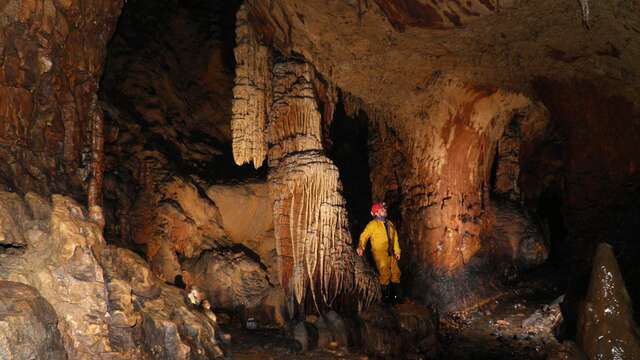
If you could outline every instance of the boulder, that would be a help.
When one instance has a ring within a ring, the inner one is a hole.
[[[413,354],[431,357],[438,355],[437,322],[431,310],[418,304],[407,303],[397,305],[392,308],[376,305],[372,306],[366,311],[360,314],[359,324],[361,345],[366,353],[377,356],[388,358]]]
[[[221,225],[220,214],[216,206],[197,185],[190,181],[179,177],[173,177],[157,184],[154,189],[140,194],[132,210],[132,237],[136,244],[145,246],[147,258],[155,274],[163,280],[171,283],[175,282],[175,277],[181,273],[181,264],[178,258],[178,254],[185,258],[197,258],[205,251],[210,250],[220,245],[228,245],[227,236]]]
[[[24,284],[5,281],[0,281],[0,359],[23,360],[62,360],[67,358],[62,341],[62,337],[58,328],[58,319],[54,309],[34,288]]]
[[[153,275],[145,261],[138,255],[129,250],[108,245],[102,253],[101,262],[104,268],[109,291],[110,327],[110,340],[115,349],[131,356],[150,356],[154,359],[210,359],[223,357],[224,354],[219,344],[220,333],[215,318],[209,310],[197,308],[187,303],[184,290],[165,284]]]
[[[272,287],[269,282],[267,272],[260,264],[241,252],[226,251],[222,252],[206,252],[198,260],[185,262],[185,268],[189,271],[194,285],[203,290],[214,307],[232,309],[239,307],[244,307],[248,309],[256,308],[267,295]]]
[[[22,247],[27,245],[26,241],[23,236],[23,232],[22,223],[28,219],[27,210],[20,196],[15,193],[5,192],[0,192],[0,245],[15,247]]]

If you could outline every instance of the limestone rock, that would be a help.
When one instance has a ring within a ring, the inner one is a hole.
[[[146,193],[139,197],[133,209],[132,230],[132,236],[135,242],[140,245],[145,245],[147,257],[155,274],[166,281],[173,282],[176,276],[180,275],[181,265],[176,254],[189,258],[196,258],[204,251],[209,250],[220,245],[228,245],[227,236],[221,225],[222,221],[216,205],[203,193],[197,185],[187,180],[176,177],[166,182],[159,183],[155,191]]]
[[[337,167],[322,153],[321,128],[321,119],[312,83],[315,76],[313,68],[305,62],[288,61],[273,65],[273,103],[269,113],[269,122],[267,128],[269,147],[269,172],[270,195],[273,202],[274,225],[280,282],[289,296],[301,304],[309,289],[314,301],[329,304],[341,293],[356,293],[354,301],[359,306],[365,306],[380,298],[380,289],[374,274],[355,254],[351,245],[351,237],[348,231],[345,201],[340,192],[341,188]]]
[[[432,312],[421,305],[407,303],[398,305],[391,309],[378,305],[374,305],[360,315],[359,325],[361,344],[367,353],[377,356],[391,357],[409,354],[422,354],[431,357],[438,354],[437,326]]]
[[[233,136],[233,153],[236,164],[241,165],[248,162],[252,162],[256,169],[261,166],[266,156],[267,146],[265,134],[267,113],[271,100],[271,89],[269,61],[269,48],[259,42],[253,26],[247,19],[248,15],[245,7],[243,4],[237,14],[235,59],[237,64],[236,69],[235,85],[233,91],[233,114],[231,122],[231,128]]]
[[[633,317],[633,307],[611,246],[605,243],[600,243],[597,248],[593,263],[589,288],[583,307],[578,316],[578,329],[577,342],[589,359],[633,359],[640,358],[640,336]]]
[[[207,190],[207,196],[214,202],[220,213],[222,227],[232,243],[241,244],[257,254],[262,262],[270,269],[275,266],[275,240],[273,230],[273,217],[272,204],[269,195],[269,185],[265,182],[248,182],[243,183],[224,185],[212,185]],[[273,282],[278,277],[274,276]]]
[[[91,130],[96,113],[95,107],[96,95],[102,71],[106,46],[114,29],[123,4],[122,0],[95,2],[82,0],[54,1],[43,0],[27,1],[12,0],[3,2],[0,11],[0,109],[2,124],[0,134],[0,177],[5,184],[21,193],[32,191],[48,195],[57,192],[84,197],[86,189],[85,177],[89,174],[90,158],[84,156],[83,152],[92,145]]]
[[[152,274],[144,260],[129,250],[108,246],[102,253],[101,263],[104,267],[109,291],[110,324],[110,335],[112,344],[120,352],[134,356],[149,356],[154,359],[204,359],[217,358],[225,356],[218,342],[220,334],[215,321],[206,314],[204,310],[187,305],[186,296],[183,290],[164,284]]]
[[[343,320],[337,312],[333,311],[329,311],[326,315],[326,319],[329,327],[333,336],[333,340],[337,343],[339,347],[346,347],[349,345],[347,324]]]
[[[491,207],[487,213],[486,225],[488,230],[486,231],[487,240],[489,240],[494,248],[492,252],[495,256],[504,258],[517,266],[521,269],[527,269],[542,264],[547,258],[549,253],[549,249],[546,241],[543,237],[541,230],[531,216],[524,211],[520,205],[516,204],[509,200],[496,200],[491,203]]]
[[[59,316],[58,326],[67,356],[74,359],[98,359],[111,353],[106,315],[108,309],[102,268],[95,257],[105,245],[100,228],[85,217],[84,210],[75,201],[55,194],[52,198],[51,215],[43,225],[41,220],[31,220],[30,215],[21,226],[27,229],[26,234],[28,245],[24,252],[17,256],[4,257],[0,263],[0,278],[27,284],[37,289],[41,296],[48,301]]]
[[[24,204],[20,196],[14,193],[4,192],[0,192],[0,245],[18,247],[22,247],[28,245],[23,235],[22,223],[26,221],[28,218]]]
[[[204,291],[213,306],[228,309],[234,309],[239,307],[254,308],[258,306],[271,288],[267,273],[260,264],[250,258],[242,252],[235,252],[227,251],[218,253],[210,252],[205,253],[192,263],[186,263],[185,267],[191,275],[193,284]]]
[[[305,322],[298,322],[293,326],[292,330],[293,334],[293,338],[301,345],[301,349],[303,352],[309,350],[309,337]]]
[[[58,319],[55,310],[46,300],[39,295],[38,291],[29,286],[14,282],[0,281],[0,358],[4,359],[27,360],[31,359],[54,360],[68,359],[62,343],[62,337],[57,327]]]

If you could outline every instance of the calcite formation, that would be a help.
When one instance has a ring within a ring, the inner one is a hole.
[[[101,155],[100,138],[101,117],[100,109],[96,107],[96,95],[106,52],[106,45],[115,27],[123,2],[119,0],[100,1],[88,0],[54,1],[42,0],[11,0],[0,3],[0,110],[2,124],[0,132],[0,177],[5,184],[24,193],[34,191],[44,194],[63,192],[83,199],[90,187],[92,212],[97,214],[100,194]]]
[[[309,289],[316,303],[331,304],[339,294],[355,292],[359,295],[357,303],[366,306],[379,296],[377,284],[372,273],[355,271],[361,260],[355,257],[348,228],[344,198],[340,195],[341,187],[337,168],[322,152],[321,115],[317,108],[313,87],[314,70],[308,63],[291,61],[275,64],[273,70],[273,100],[267,128],[269,148],[268,152],[270,171],[269,175],[270,193],[273,200],[274,228],[279,261],[281,283],[298,303],[302,303]]]
[[[532,218],[527,216],[512,199],[519,199],[517,183],[519,170],[508,162],[507,153],[517,157],[520,150],[543,134],[546,122],[545,112],[523,95],[492,89],[471,88],[450,79],[441,79],[433,85],[433,100],[422,105],[424,121],[408,123],[387,118],[373,126],[377,134],[372,155],[372,183],[374,200],[384,200],[394,187],[400,190],[401,203],[403,248],[408,250],[411,266],[418,271],[418,276],[429,290],[425,291],[421,286],[416,287],[415,295],[423,296],[447,309],[470,306],[484,300],[491,291],[491,281],[478,275],[476,285],[465,285],[475,277],[462,274],[487,262],[498,263],[505,259],[525,267],[542,263],[548,254],[544,239]],[[518,140],[507,134],[522,128]],[[463,280],[449,282],[445,279],[457,277]],[[505,201],[495,201],[492,197],[502,197]],[[499,186],[491,185],[492,177]]]
[[[267,150],[265,136],[266,122],[271,100],[270,95],[271,82],[270,78],[269,49],[258,41],[257,35],[249,22],[246,8],[242,5],[237,14],[236,31],[236,40],[235,57],[237,62],[236,69],[235,85],[233,89],[233,102],[231,126],[233,141],[232,145],[235,162],[239,165],[250,162],[257,168],[261,166],[265,159]]]
[[[577,342],[589,359],[615,360],[620,359],[635,359],[640,357],[640,337],[633,315],[633,305],[628,293],[612,248],[609,244],[600,243],[597,248],[593,263],[589,288],[582,310],[579,314]]]
[[[252,161],[257,168],[268,154],[270,196],[273,202],[274,232],[278,257],[279,281],[289,296],[302,305],[309,290],[316,304],[331,304],[340,293],[360,292],[358,303],[365,306],[379,296],[373,273],[355,270],[362,267],[351,246],[344,200],[340,193],[341,186],[337,169],[322,152],[323,121],[319,109],[315,88],[319,88],[313,67],[305,61],[280,61],[271,66],[268,50],[256,37],[254,28],[246,22],[246,10],[243,6],[238,13],[236,58],[238,63],[234,93],[234,116],[232,124],[234,157],[237,164]],[[323,87],[330,115],[334,96],[329,88]]]

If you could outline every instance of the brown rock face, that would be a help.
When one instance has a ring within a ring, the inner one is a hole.
[[[418,281],[413,291],[415,295],[437,303],[446,309],[471,306],[482,301],[494,291],[492,281],[482,274],[484,265],[501,263],[516,264],[523,268],[542,263],[548,255],[548,250],[539,229],[521,207],[508,198],[519,198],[517,183],[519,168],[517,157],[519,151],[541,134],[547,120],[541,106],[523,96],[494,89],[470,88],[450,80],[443,80],[440,85],[434,84],[434,100],[423,105],[424,120],[420,122],[379,121],[375,126],[376,135],[371,156],[373,199],[379,201],[399,196],[403,201],[399,204],[402,223],[402,244],[412,269],[417,271]],[[515,151],[515,165],[506,155]],[[518,137],[508,137],[510,132],[518,132]],[[479,272],[471,277],[467,271]]]
[[[66,353],[62,344],[62,338],[57,327],[58,319],[52,306],[32,287],[19,283],[4,281],[0,281],[0,345],[0,358],[21,360],[32,359],[60,360],[67,359]]]
[[[371,355],[382,356],[389,358],[418,353],[433,357],[437,356],[438,352],[437,335],[437,326],[431,311],[419,305],[406,303],[396,306],[390,310],[378,305],[373,306],[360,315],[360,336],[364,350]]]
[[[213,306],[217,308],[223,308],[231,310],[240,308],[255,309],[267,295],[272,286],[269,281],[268,274],[262,265],[241,252],[221,251],[214,253],[210,252],[202,255],[195,261],[186,262],[185,267],[191,275],[192,283],[200,289],[204,290],[207,296],[211,301]]]
[[[181,271],[181,266],[178,260],[178,254],[187,258],[199,257],[202,252],[227,243],[227,238],[221,226],[221,220],[219,212],[214,203],[194,184],[179,178],[175,178],[165,183],[158,184],[154,191],[145,192],[140,195],[133,208],[132,229],[132,237],[137,244],[145,246],[147,257],[155,273],[165,281],[172,282]]]
[[[29,204],[34,214],[51,214],[48,219],[32,220],[30,216],[22,217],[20,225],[23,230],[26,243],[23,252],[17,255],[3,254],[0,263],[0,277],[5,280],[20,282],[32,286],[48,301],[59,316],[58,328],[61,334],[66,354],[72,359],[88,359],[101,358],[112,351],[109,343],[107,323],[104,316],[107,312],[103,274],[95,255],[105,246],[99,226],[87,220],[84,209],[72,200],[58,195],[53,195],[51,204],[41,199],[35,200],[36,195],[31,194]],[[26,207],[21,198],[5,193],[2,198],[19,200],[20,206]]]
[[[89,184],[88,177],[95,175],[101,164],[93,169],[91,152],[94,142],[94,124],[99,122],[101,113],[96,104],[96,95],[107,43],[115,26],[123,2],[119,0],[101,1],[88,0],[54,1],[37,0],[29,1],[10,0],[0,3],[0,108],[2,123],[0,134],[0,182],[22,192],[34,191],[44,194],[62,192],[83,198]],[[95,183],[96,195],[100,194],[99,184]]]
[[[224,356],[218,342],[217,325],[201,311],[188,306],[184,291],[163,283],[153,275],[144,260],[129,250],[110,246],[102,253],[101,262],[104,267],[107,287],[109,295],[109,336],[114,349],[134,359],[212,359]]]
[[[408,27],[413,26],[425,28],[442,29],[453,27],[461,27],[475,18],[494,13],[512,5],[513,1],[484,0],[470,1],[453,1],[431,2],[416,0],[374,0],[378,5],[395,29],[402,32]],[[365,6],[358,2],[359,12]]]
[[[599,243],[593,262],[593,265],[588,293],[578,320],[578,343],[589,359],[633,359],[640,358],[640,335],[633,319],[633,312],[632,303],[627,291],[611,246],[605,243]]]

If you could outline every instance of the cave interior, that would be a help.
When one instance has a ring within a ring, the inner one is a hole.
[[[640,204],[640,4],[634,0],[502,0],[435,1],[419,0],[0,0],[0,359],[258,359],[273,358],[362,359],[640,359],[640,272],[636,266]],[[359,237],[371,220],[373,203],[384,203],[399,241],[401,280],[393,298],[382,284],[371,244],[358,256]]]

